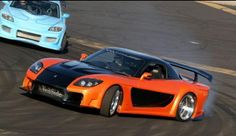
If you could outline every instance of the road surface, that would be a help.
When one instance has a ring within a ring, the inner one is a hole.
[[[97,111],[86,109],[78,109],[71,107],[66,107],[49,100],[32,98],[27,96],[19,89],[26,70],[32,63],[39,59],[47,57],[56,57],[74,59],[79,59],[82,52],[91,53],[98,49],[82,45],[78,42],[70,41],[69,51],[64,54],[59,54],[23,43],[0,39],[0,135],[15,135],[19,136],[36,135],[73,135],[96,136],[100,135],[107,136],[166,136],[170,135],[181,136],[186,135],[197,136],[201,135],[228,136],[236,136],[236,77],[234,72],[236,71],[236,49],[235,45],[236,41],[236,16],[224,12],[195,2],[146,2],[142,1],[138,2],[107,2],[69,1],[67,12],[71,14],[71,18],[68,22],[68,32],[70,38],[81,39],[103,43],[109,46],[115,46],[128,48],[152,54],[158,56],[172,58],[191,63],[210,66],[207,68],[214,78],[209,100],[206,106],[206,118],[202,121],[192,121],[185,123],[166,118],[159,117],[139,116],[117,115],[111,118],[106,118],[99,115]],[[225,70],[233,72],[221,72]]]

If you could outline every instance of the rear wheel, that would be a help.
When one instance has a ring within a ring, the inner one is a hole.
[[[115,115],[117,108],[121,99],[121,91],[119,86],[115,86],[111,87],[111,88],[107,90],[103,99],[100,111],[100,114],[104,116],[110,117],[114,115]]]
[[[191,93],[189,93],[185,95],[181,100],[178,106],[176,117],[177,120],[182,121],[186,121],[190,120],[194,112],[195,107],[196,103],[196,97]]]

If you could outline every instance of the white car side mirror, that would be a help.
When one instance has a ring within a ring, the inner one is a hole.
[[[70,16],[70,14],[64,13],[63,16],[63,18],[69,18]]]

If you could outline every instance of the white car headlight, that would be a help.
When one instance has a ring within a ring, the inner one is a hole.
[[[62,31],[62,27],[50,27],[49,30],[50,31],[58,32]]]
[[[2,16],[3,18],[9,21],[14,22],[14,18],[11,16],[7,14],[3,13]]]

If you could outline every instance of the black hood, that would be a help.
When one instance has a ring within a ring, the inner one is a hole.
[[[90,65],[79,61],[68,61],[70,62],[65,62],[58,64],[54,65],[50,67],[45,70],[38,76],[37,81],[50,85],[55,86],[62,88],[66,88],[72,81],[81,76],[93,74],[111,74],[112,72],[105,69],[99,68],[95,66]]]

